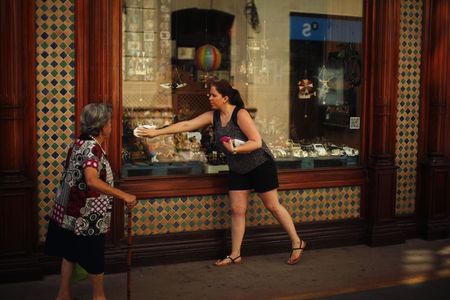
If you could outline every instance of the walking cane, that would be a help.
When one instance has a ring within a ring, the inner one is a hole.
[[[132,217],[132,210],[129,208],[127,208],[127,220],[128,218],[127,231],[128,240],[127,243],[127,299],[130,300],[131,298],[131,245],[132,239],[131,235]]]

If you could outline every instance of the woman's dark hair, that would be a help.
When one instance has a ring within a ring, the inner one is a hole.
[[[90,135],[95,136],[99,136],[101,130],[112,116],[112,109],[111,105],[107,104],[99,103],[93,103],[86,105],[83,109],[81,116],[81,134],[86,136]]]
[[[240,108],[244,108],[244,103],[238,90],[234,89],[230,84],[228,81],[222,79],[222,80],[215,81],[211,83],[211,86],[214,86],[216,89],[223,97],[228,96],[229,98],[229,103],[236,106]]]

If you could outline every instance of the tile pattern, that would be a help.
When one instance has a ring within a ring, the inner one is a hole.
[[[199,196],[168,198],[160,198],[140,201],[133,211],[133,226],[132,231],[134,235],[148,235],[229,228],[231,215],[227,195],[209,195],[204,197]],[[361,190],[359,186],[349,186],[348,187],[328,188],[299,190],[279,191],[280,201],[291,214],[295,223],[335,220],[358,218],[360,214],[360,208]],[[267,210],[256,194],[252,193],[249,202],[247,213],[247,226],[257,226],[279,224],[276,220]]]
[[[42,242],[45,238],[47,222],[45,218],[51,208],[51,200],[54,196],[63,169],[62,164],[66,155],[65,151],[73,140],[75,109],[75,73],[74,16],[74,0],[36,0],[36,88],[37,139],[38,193],[38,202],[39,238]]]
[[[401,2],[399,68],[398,97],[397,105],[396,154],[396,164],[399,168],[397,178],[396,214],[399,215],[411,214],[415,212],[416,182],[417,174],[417,159],[419,122],[420,82],[421,45],[422,23],[422,0],[402,0]]]

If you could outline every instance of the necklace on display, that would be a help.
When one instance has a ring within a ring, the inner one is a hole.
[[[100,147],[104,155],[106,155],[106,151],[104,150],[102,146],[94,136],[90,135],[88,136],[93,139]]]

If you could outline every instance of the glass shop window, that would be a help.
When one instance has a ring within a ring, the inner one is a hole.
[[[123,125],[122,148],[122,176],[158,176],[207,174],[227,171],[225,156],[214,148],[211,128],[204,128],[197,131],[148,139],[134,136],[134,128],[144,125],[160,127],[191,118],[210,110],[208,95],[210,81],[218,79],[227,79],[239,90],[264,139],[273,152],[279,169],[302,169],[358,165],[361,141],[362,83],[363,0],[353,0],[310,2],[286,0],[290,5],[280,5],[276,0],[216,0],[212,1],[150,0],[124,0],[122,17]]]

